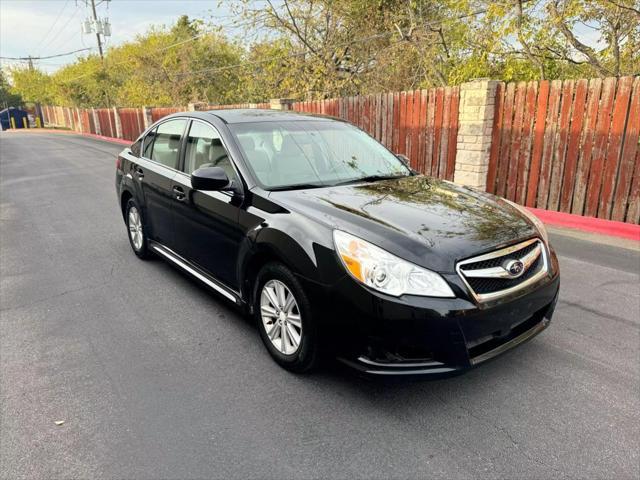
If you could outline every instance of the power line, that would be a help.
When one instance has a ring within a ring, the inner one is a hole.
[[[46,56],[41,56],[35,57],[31,56],[23,57],[12,57],[0,56],[0,59],[11,60],[29,61],[30,60],[42,60],[70,55],[84,51],[91,50],[95,47],[90,47],[63,53]]]
[[[62,8],[54,21],[51,25],[49,29],[38,44],[36,51],[39,51],[40,48],[60,19],[70,0],[66,0],[63,7]]]
[[[50,48],[54,45],[58,46],[59,45],[64,45],[73,35],[71,36],[66,36],[62,42],[60,42],[60,37],[56,37],[53,41],[49,46]],[[67,20],[67,21],[60,30],[60,32],[64,31],[80,10],[76,7],[76,8],[73,13]],[[75,34],[78,32],[73,32],[71,33]]]

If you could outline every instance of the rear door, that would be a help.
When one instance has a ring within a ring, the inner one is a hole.
[[[237,290],[238,286],[236,268],[240,242],[243,236],[238,223],[239,210],[242,198],[230,192],[200,191],[191,188],[190,174],[196,169],[209,166],[218,166],[225,170],[230,179],[239,184],[239,178],[218,132],[213,126],[203,121],[193,120],[188,133],[185,137],[185,152],[183,170],[173,178],[173,189],[181,193],[174,200],[174,207],[176,226],[176,252],[209,273],[227,286]]]
[[[142,154],[138,162],[134,167],[133,176],[140,184],[144,199],[143,211],[150,234],[150,238],[170,248],[174,248],[175,242],[173,212],[174,194],[172,190],[172,181],[177,172],[181,147],[182,137],[188,122],[186,119],[171,119],[160,124],[145,137]]]

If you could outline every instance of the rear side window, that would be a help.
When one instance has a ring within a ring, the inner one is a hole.
[[[186,120],[170,120],[159,125],[156,131],[151,154],[151,159],[165,166],[176,169],[178,165],[178,161],[181,137],[184,131],[186,124]]]

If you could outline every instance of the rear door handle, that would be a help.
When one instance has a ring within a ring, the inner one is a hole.
[[[183,188],[179,186],[174,186],[173,188],[173,192],[177,201],[183,201],[185,197],[185,194]]]

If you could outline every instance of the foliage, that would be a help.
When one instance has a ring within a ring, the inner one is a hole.
[[[21,96],[17,94],[11,92],[11,88],[4,75],[0,70],[0,109],[10,106],[19,107],[23,102]]]
[[[256,3],[250,0],[229,0],[238,18],[229,26],[242,29],[242,41],[232,39],[212,25],[183,16],[171,27],[154,27],[136,39],[107,50],[103,63],[97,55],[84,57],[49,76],[37,70],[11,70],[13,90],[27,100],[78,106],[102,106],[185,105],[190,102],[223,103],[257,102],[279,97],[311,99],[457,84],[483,76],[508,81],[640,74],[640,11],[637,0],[406,0],[267,0]]]

